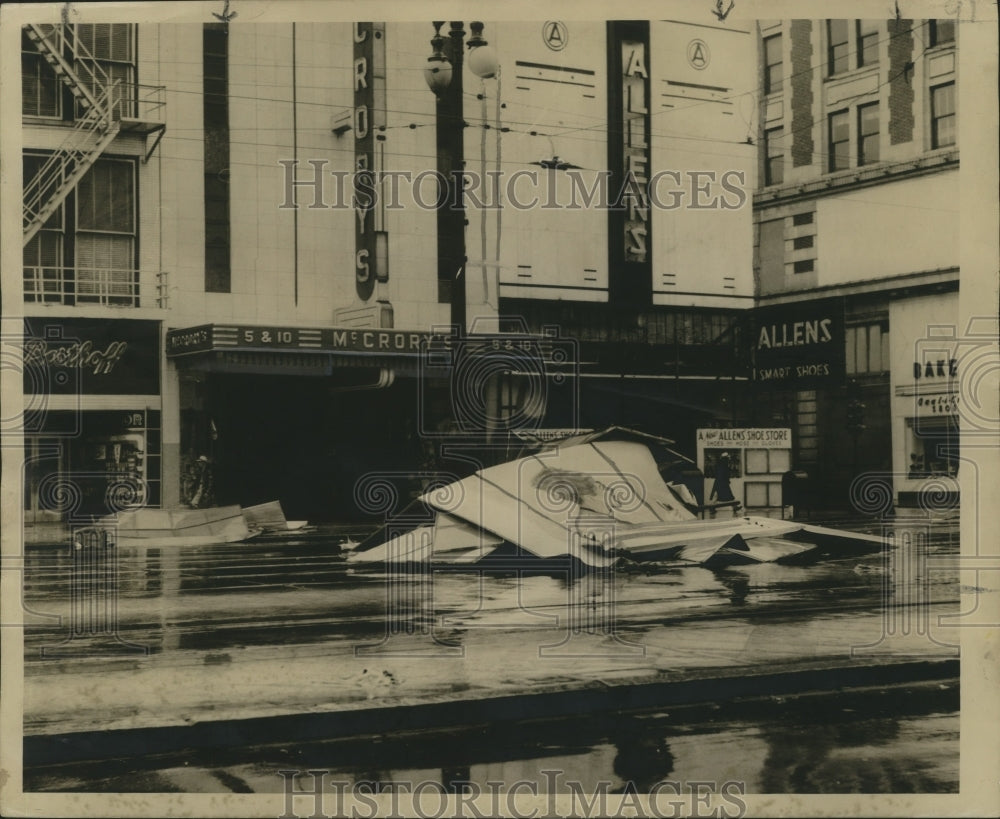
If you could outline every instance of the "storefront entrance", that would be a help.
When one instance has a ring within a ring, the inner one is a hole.
[[[378,369],[364,368],[325,378],[248,374],[208,373],[197,383],[187,382],[181,391],[199,391],[198,399],[182,398],[182,476],[203,456],[211,468],[211,496],[196,499],[200,505],[238,504],[245,506],[279,500],[288,519],[305,519],[312,522],[349,521],[365,518],[354,498],[355,486],[360,477],[378,471],[397,473],[417,470],[421,460],[419,441],[415,433],[416,379],[400,379],[387,386],[377,386]],[[390,479],[403,497],[413,490],[404,475],[394,474]]]

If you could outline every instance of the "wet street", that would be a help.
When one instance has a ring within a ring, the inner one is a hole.
[[[957,527],[922,523],[890,550],[835,555],[800,565],[756,564],[713,569],[677,564],[634,566],[608,575],[424,572],[395,576],[347,567],[334,534],[315,532],[218,546],[125,548],[118,553],[115,609],[106,622],[73,590],[82,564],[66,547],[33,547],[25,560],[25,790],[144,792],[282,792],[282,769],[323,769],[336,781],[408,782],[538,781],[540,792],[650,786],[662,780],[739,781],[748,792],[952,792],[958,788],[958,684],[954,629],[942,628],[937,616],[958,611]]]

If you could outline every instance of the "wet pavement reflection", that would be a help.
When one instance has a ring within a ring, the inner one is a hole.
[[[434,782],[449,791],[471,782],[486,794],[492,782],[535,782],[540,793],[597,792],[619,793],[628,786],[644,794],[660,783],[733,782],[747,793],[952,793],[958,791],[958,684],[954,683],[833,696],[807,703],[777,698],[743,704],[594,718],[480,726],[457,731],[372,736],[357,740],[236,748],[208,753],[194,749],[180,754],[33,769],[26,772],[26,790],[154,792],[183,791],[281,793],[284,783],[279,770],[326,770],[328,786],[345,785]]]
[[[242,748],[28,769],[24,786],[29,790],[281,792],[280,768],[319,768],[344,781],[473,781],[538,781],[540,792],[567,789],[573,781],[588,793],[606,784],[612,793],[630,781],[640,792],[663,780],[740,781],[749,793],[948,792],[958,788],[958,682],[880,689],[869,692],[686,707],[659,712],[467,727],[458,731]],[[808,621],[840,612],[879,611],[886,596],[901,593],[887,584],[892,566],[880,552],[840,556],[805,565],[759,564],[712,569],[688,565],[631,566],[595,584],[572,574],[418,572],[389,586],[381,572],[348,568],[334,536],[320,532],[301,538],[287,537],[205,547],[123,549],[119,552],[115,627],[121,640],[156,656],[193,649],[215,658],[242,646],[334,646],[376,644],[386,636],[388,603],[405,601],[398,614],[416,630],[428,629],[441,644],[459,645],[484,630],[531,634],[603,605],[613,614],[615,631],[625,645],[668,639],[672,627],[733,617],[747,624]],[[25,679],[62,671],[41,650],[71,640],[74,614],[69,607],[74,557],[67,548],[47,547],[28,551],[25,574]],[[957,601],[957,537],[948,527],[929,532],[920,560],[934,557],[934,571],[918,575],[926,602]],[[87,658],[88,667],[142,662],[141,656],[123,653]]]

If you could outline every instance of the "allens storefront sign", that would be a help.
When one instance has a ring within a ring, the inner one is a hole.
[[[50,319],[33,318],[25,320],[23,348],[24,394],[70,395],[74,394],[155,395],[160,393],[159,364],[159,323],[154,321],[130,320],[101,320],[68,318]]]
[[[648,187],[652,160],[650,136],[651,124],[650,34],[648,21],[613,21],[608,25],[608,134],[609,168],[613,170],[612,188],[616,193],[615,207],[609,210],[609,297],[614,304],[635,306],[649,305],[652,298],[652,260],[653,236]]]
[[[843,379],[845,371],[844,301],[838,298],[806,303],[785,304],[761,308],[756,311],[753,336],[753,377],[755,381],[780,387],[796,387],[821,386]]]
[[[646,125],[648,114],[648,88],[649,76],[646,67],[645,42],[627,41],[622,43],[623,79],[623,101],[625,194],[627,213],[624,232],[626,261],[646,262],[648,253],[647,240],[649,232],[649,210],[646,194],[648,182],[649,146]]]

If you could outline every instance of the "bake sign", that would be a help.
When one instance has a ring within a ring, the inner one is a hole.
[[[958,376],[958,369],[957,371],[958,360],[954,358],[948,359],[938,359],[935,361],[928,360],[922,364],[919,362],[913,362],[913,376],[915,380],[919,380],[923,378],[936,378],[948,377],[953,378]]]

